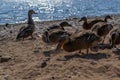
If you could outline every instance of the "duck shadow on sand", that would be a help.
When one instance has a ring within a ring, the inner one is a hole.
[[[43,55],[46,57],[51,57],[51,55],[58,54],[64,50],[61,49],[57,51],[53,50],[43,51]]]
[[[94,53],[84,54],[80,55],[76,53],[76,54],[64,56],[65,60],[67,61],[74,58],[81,58],[95,60],[106,59],[110,57],[110,55],[108,54],[103,53],[99,53],[93,54]]]
[[[64,56],[65,60],[66,61],[70,60],[74,58],[81,58],[95,60],[106,59],[110,57],[110,55],[105,53],[93,53],[95,54],[91,53],[87,54],[81,54],[83,55],[76,53],[75,54],[69,55]],[[47,57],[51,57],[51,55],[55,54],[59,54],[53,51],[55,50],[50,50],[48,51],[44,51],[43,54]],[[62,61],[63,60],[57,59],[58,61]]]
[[[43,54],[45,57],[51,57],[52,53],[53,55],[52,50],[49,51],[44,51]]]

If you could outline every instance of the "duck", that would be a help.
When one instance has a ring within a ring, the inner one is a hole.
[[[46,43],[56,44],[61,42],[61,41],[64,37],[64,35],[68,36],[72,35],[71,34],[65,31],[60,29],[55,29],[57,30],[48,31],[44,31],[44,34],[42,36],[42,41]],[[57,50],[61,48],[59,47],[58,46],[55,50],[57,51]],[[59,43],[58,45],[60,45]],[[63,36],[63,37],[62,38],[62,36]]]
[[[99,36],[94,33],[90,31],[86,31],[88,32],[84,31],[84,32],[79,34],[74,37],[72,35],[72,39],[71,36],[67,36],[62,39],[61,43],[59,43],[61,48],[63,48],[63,50],[65,50],[67,52],[71,52],[78,51],[78,49],[80,54],[81,52],[81,50],[86,49],[87,53],[86,51],[87,55],[89,52],[89,48],[90,48],[97,45],[101,39],[100,38]]]
[[[4,29],[5,31],[8,27],[9,23],[6,23]]]
[[[120,44],[120,28],[117,28],[110,31],[110,36],[109,40],[110,46],[116,48],[116,46]]]
[[[79,21],[79,22],[84,21],[83,25],[83,29],[88,30],[90,30],[93,26],[95,24],[101,22],[105,22],[106,23],[108,19],[112,19],[112,17],[108,15],[107,15],[104,20],[98,19],[100,20],[96,19],[88,23],[87,18],[86,17],[82,17]]]
[[[103,38],[101,43],[103,44],[105,39],[109,32],[113,29],[113,25],[112,24],[102,23],[97,23],[92,27],[91,31],[96,32],[96,34]]]
[[[20,29],[18,34],[16,38],[16,40],[18,40],[22,38],[24,41],[24,38],[26,38],[30,36],[31,36],[32,40],[33,38],[33,36],[32,35],[35,29],[35,25],[33,20],[32,17],[33,14],[38,14],[33,10],[32,9],[28,11],[28,20],[27,27],[23,28],[25,27],[21,27],[21,29]]]
[[[58,25],[54,24],[46,29],[46,30],[50,31],[51,30],[58,29],[65,30],[64,27],[69,26],[67,27],[72,27],[72,25],[65,21],[62,22]]]
[[[66,34],[70,35],[70,33],[66,32],[64,28],[65,26],[69,26],[72,27],[72,25],[65,21],[63,22],[62,22],[58,25],[53,25],[46,29],[44,31],[42,35],[42,38],[43,42],[48,43],[57,43],[58,42],[58,38],[61,36],[63,35],[61,34]]]

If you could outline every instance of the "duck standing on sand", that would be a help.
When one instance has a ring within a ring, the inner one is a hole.
[[[87,49],[87,55],[89,51],[89,47],[90,48],[97,45],[100,40],[100,37],[98,36],[94,33],[90,31],[86,31],[88,32],[83,32],[83,33],[71,38],[71,37],[68,36],[64,37],[60,44],[62,44],[59,46],[63,47],[64,50],[68,52],[73,52],[79,50],[80,54],[82,49]]]
[[[94,26],[96,27],[96,29],[92,29],[92,31],[96,32],[100,37],[103,37],[102,43],[103,45],[106,35],[112,30],[113,26],[110,24],[105,24],[101,26],[99,25]]]
[[[30,36],[33,38],[32,33],[34,32],[35,28],[34,22],[32,18],[32,14],[38,14],[34,12],[36,11],[32,10],[29,10],[28,13],[28,21],[27,25],[28,23],[27,27],[23,28],[23,26],[21,30],[20,28],[20,31],[17,36],[16,39],[17,40],[21,39],[22,37],[23,41],[25,37],[26,38]]]
[[[103,23],[98,24],[98,23],[94,25],[91,30],[94,32],[96,32],[98,36],[99,35],[101,37],[103,37],[102,44],[103,44],[106,36],[113,28],[113,26],[111,24]]]
[[[80,21],[79,19],[79,22],[84,21],[83,25],[83,29],[88,30],[92,28],[94,24],[95,26],[96,23],[103,22],[107,22],[108,19],[112,19],[111,16],[107,15],[104,20],[100,20],[99,18],[99,20],[97,19],[92,21],[88,23],[87,18],[86,17],[82,17]]]

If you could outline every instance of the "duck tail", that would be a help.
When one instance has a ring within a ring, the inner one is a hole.
[[[18,37],[17,35],[16,40],[19,40],[19,36]]]
[[[111,42],[110,43],[112,48],[114,46],[116,38],[116,32],[113,32],[111,36]]]
[[[19,40],[20,38],[20,33],[19,33],[16,38],[16,40]]]

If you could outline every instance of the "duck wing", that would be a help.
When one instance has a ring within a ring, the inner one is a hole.
[[[34,31],[32,27],[28,27],[24,28],[21,32],[19,32],[16,38],[17,39],[24,37],[26,37],[30,35],[32,32],[33,34],[33,30]]]
[[[95,20],[91,21],[88,25],[91,27],[97,23],[100,22],[104,22],[104,20]]]
[[[56,29],[60,29],[62,28],[58,25],[53,25],[48,28],[47,29],[48,31]]]
[[[92,42],[98,38],[97,34],[96,36],[95,33],[89,32],[85,32],[87,33],[82,34],[75,38],[77,41],[77,39],[82,40],[86,42]]]

